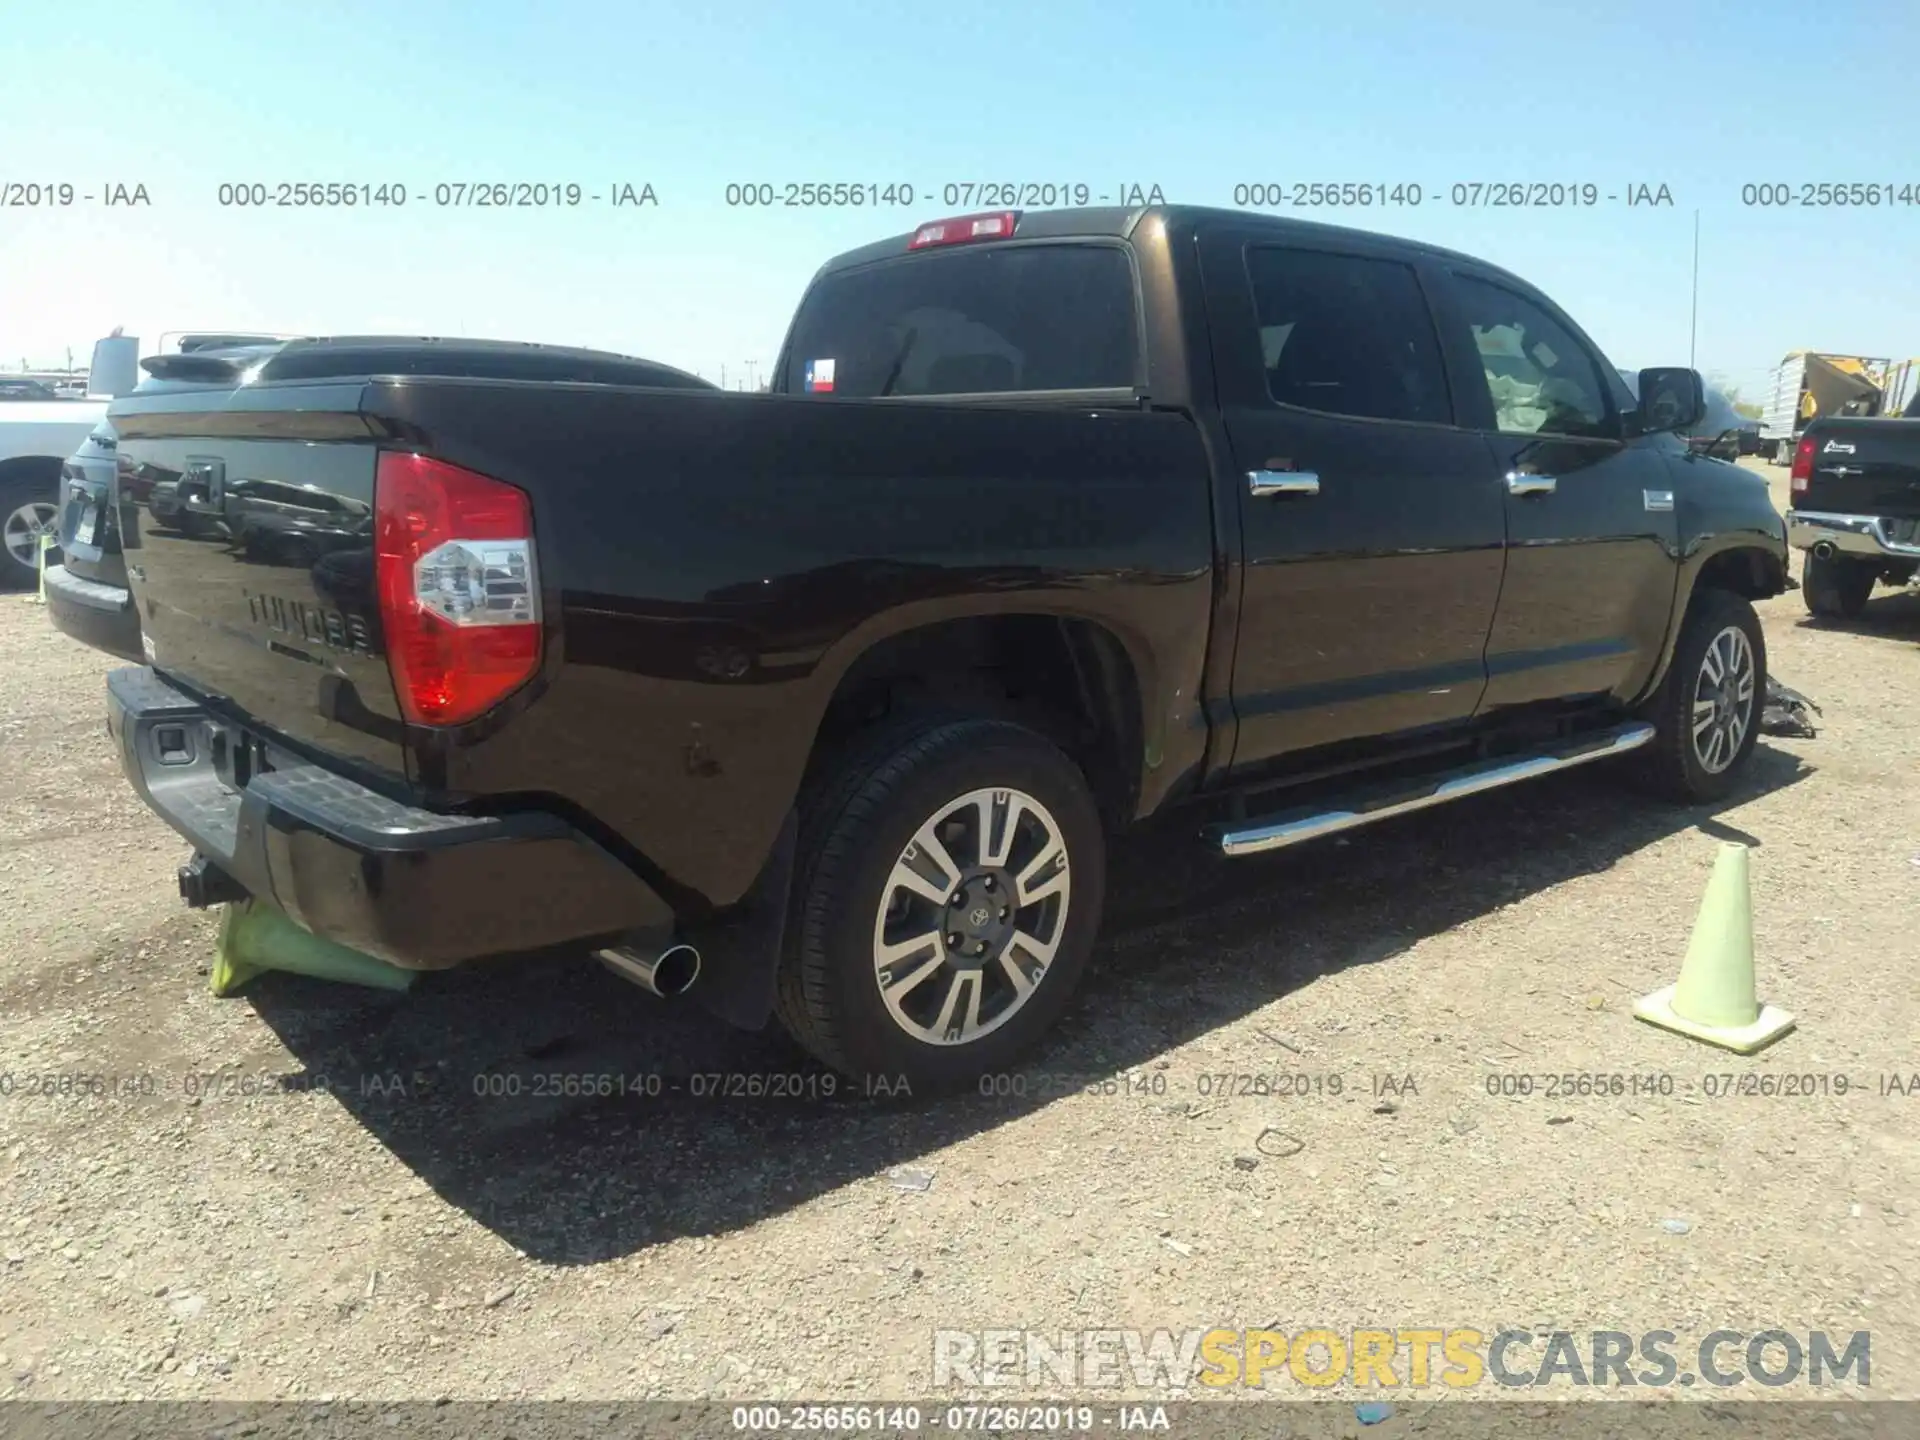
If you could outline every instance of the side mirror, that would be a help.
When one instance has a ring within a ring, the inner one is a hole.
[[[1707,408],[1704,381],[1696,370],[1678,367],[1652,367],[1639,370],[1637,379],[1639,430],[1647,434],[1689,431],[1705,418]]]

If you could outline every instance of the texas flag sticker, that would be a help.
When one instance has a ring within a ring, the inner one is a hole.
[[[816,393],[833,391],[834,387],[835,363],[834,359],[819,359],[808,363],[805,373],[805,385],[808,392]]]

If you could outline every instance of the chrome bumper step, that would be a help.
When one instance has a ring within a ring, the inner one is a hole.
[[[1860,557],[1879,557],[1889,559],[1920,559],[1920,522],[1910,516],[1897,517],[1869,516],[1788,509],[1786,513],[1789,541],[1794,548],[1829,552]]]
[[[1651,724],[1630,721],[1547,749],[1479,762],[1343,799],[1334,806],[1311,806],[1218,827],[1212,832],[1225,856],[1238,857],[1282,848],[1631,751],[1648,744],[1657,733]]]

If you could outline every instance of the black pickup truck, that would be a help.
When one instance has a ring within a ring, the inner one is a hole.
[[[405,341],[293,342],[219,388],[133,396],[114,404],[121,537],[152,664],[110,675],[110,730],[131,783],[195,847],[180,884],[190,904],[264,896],[312,931],[417,969],[551,947],[583,947],[659,994],[683,992],[745,1028],[777,1016],[825,1064],[939,1087],[1005,1064],[1057,1019],[1086,963],[1101,919],[1106,835],[1180,803],[1225,857],[1259,853],[1610,756],[1684,802],[1726,796],[1752,753],[1767,656],[1751,601],[1786,588],[1786,532],[1759,479],[1676,438],[1702,416],[1701,378],[1685,368],[1639,371],[1637,400],[1592,342],[1538,290],[1470,257],[1366,233],[1223,211],[1157,207],[959,216],[836,258],[807,287],[767,395],[667,385]],[[208,491],[289,489],[338,501],[298,555],[152,524],[151,496],[190,477]]]
[[[1802,592],[1810,613],[1825,618],[1855,618],[1863,611],[1877,582],[1905,586],[1920,576],[1920,417],[1912,418],[1819,418],[1810,422],[1798,440],[1792,459],[1788,524],[1791,545],[1807,552],[1803,567]]]

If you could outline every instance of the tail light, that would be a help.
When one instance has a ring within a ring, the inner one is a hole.
[[[526,493],[510,485],[422,455],[385,451],[379,456],[374,497],[376,579],[389,663],[403,715],[417,725],[455,725],[478,717],[535,676],[540,665],[542,636],[530,506]]]
[[[1001,211],[969,215],[931,222],[918,227],[907,245],[910,250],[990,239],[1003,239],[1012,237],[1020,211]]]
[[[1798,442],[1792,459],[1790,475],[1790,493],[1797,496],[1805,494],[1809,487],[1812,473],[1815,450],[1815,439],[1810,436],[1803,436]]]

